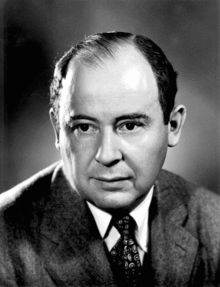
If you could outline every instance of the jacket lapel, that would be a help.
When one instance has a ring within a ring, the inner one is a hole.
[[[51,189],[51,197],[48,202],[42,227],[42,231],[43,237],[42,244],[44,252],[45,264],[45,268],[51,277],[56,286],[114,286],[113,277],[105,251],[105,248],[93,218],[86,204],[70,187],[68,183],[65,179],[61,169],[55,172],[54,180]]]
[[[188,200],[186,192],[184,192],[184,188],[180,182],[174,186],[171,186],[171,181],[167,173],[162,172],[159,177],[158,181],[156,183],[150,211],[151,217],[151,237],[150,241],[151,247],[151,261],[153,276],[157,286],[185,286],[185,284],[189,283],[190,277],[198,248],[198,240],[191,234],[184,227],[187,220],[188,212],[185,204]]]

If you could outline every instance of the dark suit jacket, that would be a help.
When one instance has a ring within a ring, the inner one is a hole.
[[[46,286],[116,286],[109,262],[107,252],[99,233],[94,220],[86,204],[70,187],[63,174],[61,166],[56,164],[42,171],[28,180],[0,195],[0,286]],[[144,274],[148,274],[148,285],[157,286],[218,286],[220,279],[220,201],[218,196],[201,188],[197,188],[179,177],[163,170],[155,184],[154,194],[150,210],[150,250],[147,262],[143,267]]]

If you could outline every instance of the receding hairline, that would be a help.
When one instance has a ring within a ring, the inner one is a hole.
[[[111,43],[111,51],[110,53],[106,53],[101,50],[101,52],[97,57],[94,57],[94,51],[90,51],[91,55],[82,52],[77,55],[73,56],[70,60],[67,66],[67,70],[66,75],[67,75],[69,68],[75,66],[76,69],[79,65],[80,65],[84,66],[88,68],[96,68],[100,67],[100,68],[104,67],[106,62],[109,61],[113,60],[117,60],[117,57],[123,55],[123,49],[127,48],[131,48],[132,49],[142,58],[143,62],[146,62],[150,67],[153,73],[154,74],[151,63],[150,62],[143,54],[133,40],[133,36],[128,39],[120,41],[122,42],[117,42]]]
[[[87,45],[85,49],[85,47],[79,50],[78,54],[73,58],[77,58],[81,59],[88,64],[93,64],[101,62],[102,64],[102,61],[108,58],[114,58],[115,55],[117,51],[118,50],[125,46],[129,45],[135,47],[135,41],[134,43],[135,36],[131,34],[131,35],[126,38],[118,38],[111,41],[106,42],[105,44],[99,44],[101,43],[91,46]]]

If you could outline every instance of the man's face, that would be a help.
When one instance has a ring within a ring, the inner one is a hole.
[[[167,152],[168,136],[168,126],[164,125],[162,109],[159,102],[157,85],[155,77],[150,66],[139,52],[131,46],[125,46],[117,51],[115,57],[106,59],[99,66],[95,65],[91,67],[77,63],[70,63],[66,79],[64,81],[60,103],[59,120],[60,124],[59,137],[59,146],[66,176],[71,184],[83,198],[91,202],[102,209],[112,211],[120,209],[132,209],[144,198],[153,184],[163,164]]]

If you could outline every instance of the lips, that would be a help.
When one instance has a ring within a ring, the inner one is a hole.
[[[94,182],[97,187],[98,188],[104,191],[112,192],[119,191],[124,191],[129,189],[131,184],[131,177],[126,176],[110,176],[112,177],[106,176],[98,176],[93,178]]]
[[[113,177],[96,177],[95,179],[99,181],[106,182],[110,182],[108,183],[114,182],[118,182],[126,180],[128,180],[131,178],[129,177],[123,177],[119,176],[115,176]]]

